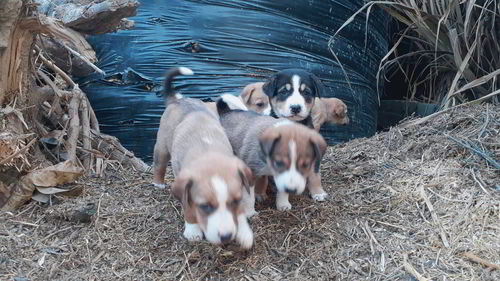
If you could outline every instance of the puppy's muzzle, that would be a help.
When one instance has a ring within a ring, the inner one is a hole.
[[[291,105],[290,108],[290,112],[295,115],[299,114],[301,112],[302,108],[300,105]]]

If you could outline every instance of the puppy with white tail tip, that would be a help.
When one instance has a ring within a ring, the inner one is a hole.
[[[303,125],[284,119],[278,119],[251,111],[237,110],[232,110],[224,100],[220,99],[216,102],[220,121],[225,131],[236,155],[246,163],[256,178],[255,192],[257,196],[265,196],[267,185],[267,176],[273,176],[277,189],[276,206],[278,210],[288,210],[292,207],[288,199],[289,194],[300,194],[304,191],[309,178],[318,172],[320,162],[325,152],[327,145],[325,141],[319,133]],[[324,196],[325,192],[320,185],[309,185],[309,190],[312,196]]]
[[[252,172],[245,163],[235,156],[230,143],[220,123],[216,114],[207,109],[202,101],[185,97],[176,93],[172,87],[173,78],[178,75],[193,75],[192,71],[186,67],[173,68],[166,74],[165,85],[165,96],[167,107],[161,118],[160,125],[154,150],[154,177],[153,182],[155,186],[164,187],[164,178],[168,162],[171,160],[175,180],[171,187],[171,191],[175,197],[181,201],[185,222],[184,237],[191,241],[202,240],[204,236],[210,243],[217,244],[226,243],[236,240],[242,248],[247,249],[251,248],[254,240],[253,233],[249,225],[245,214],[246,208],[245,202],[250,195],[250,188],[254,186]]]

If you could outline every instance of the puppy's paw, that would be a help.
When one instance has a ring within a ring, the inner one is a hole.
[[[256,202],[260,202],[259,203],[263,202],[267,199],[267,195],[265,194],[255,194],[255,198]]]
[[[253,209],[254,210],[247,210],[245,213],[246,218],[250,218],[255,216],[258,215],[258,212]]]
[[[277,205],[277,210],[282,211],[284,211],[291,210],[292,206],[289,202],[278,202]]]
[[[322,193],[316,194],[312,194],[311,196],[314,201],[322,202],[327,200],[328,196],[328,194],[324,192]]]
[[[166,185],[164,184],[153,183],[153,186],[161,189],[165,189],[166,187]]]
[[[185,228],[183,234],[183,235],[187,240],[192,241],[201,241],[203,238],[203,233],[199,226],[196,224],[191,224],[186,222],[185,224]]]
[[[238,219],[238,230],[237,234],[236,239],[241,248],[245,249],[249,249],[253,246],[254,238],[253,232],[250,227],[247,220],[244,216],[239,216]]]

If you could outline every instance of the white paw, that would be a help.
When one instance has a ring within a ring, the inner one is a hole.
[[[276,202],[276,206],[278,210],[283,211],[290,210],[292,207],[288,199],[288,193],[283,192],[279,192],[277,193]]]
[[[323,193],[315,194],[311,195],[311,196],[314,201],[323,202],[321,201],[326,201],[327,197],[328,199],[328,194],[324,192]]]
[[[199,226],[196,224],[192,224],[185,222],[185,228],[183,234],[183,235],[187,240],[192,241],[201,241],[203,238],[203,233]]]
[[[244,249],[249,249],[252,247],[254,240],[253,232],[250,227],[245,216],[238,216],[238,230],[237,234],[236,239],[240,246]]]
[[[291,210],[292,206],[289,202],[285,202],[281,203],[277,203],[277,209],[280,211],[284,211]]]
[[[253,209],[254,210],[248,210],[245,212],[245,216],[248,218],[250,218],[254,216],[258,215],[258,212]]]
[[[166,185],[164,184],[153,183],[154,186],[158,188],[165,189],[166,187]]]

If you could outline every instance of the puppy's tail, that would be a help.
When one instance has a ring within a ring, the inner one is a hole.
[[[181,98],[183,97],[179,94],[176,95],[175,90],[172,85],[173,80],[175,76],[182,75],[192,75],[194,74],[192,70],[186,67],[176,67],[178,68],[173,68],[168,71],[165,76],[164,87],[164,96],[166,100],[176,97],[177,98]]]
[[[229,94],[224,94],[222,95],[221,95],[216,104],[217,110],[219,116],[233,110],[237,110],[248,111],[248,109],[239,97]]]

